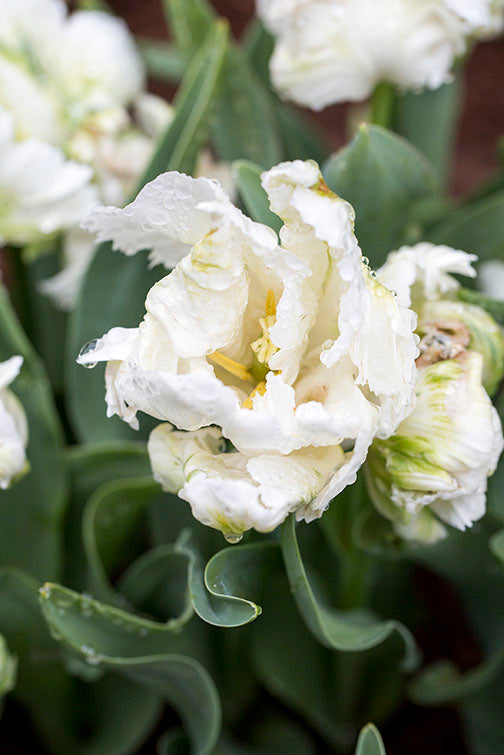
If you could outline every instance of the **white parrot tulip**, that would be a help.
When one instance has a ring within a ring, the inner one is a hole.
[[[301,105],[317,110],[341,101],[361,101],[370,96],[379,83],[386,82],[404,90],[435,89],[449,80],[454,61],[466,51],[470,39],[487,24],[502,24],[503,11],[492,11],[488,0],[359,0],[256,0],[257,13],[277,40],[270,65],[273,83],[282,95]]]
[[[479,307],[456,299],[456,293],[460,285],[452,273],[475,277],[473,266],[476,256],[444,246],[422,243],[390,254],[385,264],[378,272],[379,279],[386,285],[393,286],[403,304],[412,306],[419,318],[418,332],[421,336],[414,409],[389,439],[375,441],[370,451],[366,468],[369,489],[373,502],[381,513],[392,521],[398,533],[406,539],[433,542],[446,535],[443,522],[462,531],[485,514],[487,479],[495,470],[504,445],[500,420],[487,392],[495,390],[504,375],[504,341],[501,330],[491,316]]]
[[[14,141],[12,117],[0,108],[0,192],[3,201],[0,207],[0,241],[21,245],[39,240],[41,236],[72,228],[98,203],[97,191],[90,184],[92,175],[89,167],[67,160],[59,149],[36,139],[29,139],[19,142]]]
[[[243,216],[215,181],[173,173],[163,174],[145,187],[133,203],[124,208],[98,208],[85,224],[87,229],[129,255],[148,248],[152,260],[175,268],[148,292],[145,318],[137,329],[116,328],[84,348],[78,360],[82,365],[106,360],[106,398],[109,415],[117,414],[136,428],[138,410],[170,423],[179,430],[160,426],[149,443],[154,472],[167,490],[176,490],[191,504],[195,517],[233,537],[252,527],[264,532],[274,528],[291,511],[308,521],[321,515],[333,497],[354,480],[374,436],[388,437],[411,409],[417,351],[415,314],[399,305],[394,295],[378,282],[365,263],[353,232],[354,209],[327,188],[315,163],[298,161],[279,165],[262,176],[273,209],[284,221],[280,247],[274,231]],[[231,442],[235,451],[222,454],[222,436]]]

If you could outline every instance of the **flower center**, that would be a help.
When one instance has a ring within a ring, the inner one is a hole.
[[[470,333],[465,324],[457,320],[451,321],[439,321],[422,323],[421,330],[423,334],[419,347],[420,355],[416,361],[417,367],[421,368],[442,361],[456,358],[465,352],[470,342]]]
[[[272,343],[269,332],[276,321],[276,305],[274,293],[271,289],[267,291],[265,306],[265,316],[259,319],[259,323],[262,333],[260,337],[250,345],[254,356],[252,365],[248,367],[217,351],[207,356],[210,360],[234,376],[246,382],[255,384],[255,387],[248,397],[242,404],[243,408],[251,409],[255,394],[264,395],[266,388],[265,378],[270,369],[268,363],[270,358],[278,351],[278,347]]]

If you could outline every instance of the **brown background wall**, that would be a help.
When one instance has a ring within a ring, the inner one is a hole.
[[[457,157],[452,186],[457,193],[463,193],[473,188],[492,173],[497,164],[496,149],[499,138],[504,134],[504,39],[480,44],[474,52],[466,70],[466,90],[462,120],[457,146]],[[167,37],[161,7],[161,0],[109,0],[110,5],[127,21],[134,33],[158,38]],[[230,19],[234,35],[239,36],[253,13],[254,0],[213,0],[213,5],[220,14]],[[310,114],[324,127],[335,149],[345,142],[345,106],[334,106],[317,115]],[[172,93],[154,83],[155,90],[168,96]]]

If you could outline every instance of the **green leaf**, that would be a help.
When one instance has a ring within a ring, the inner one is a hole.
[[[323,134],[319,132],[316,123],[311,121],[310,117],[287,104],[277,101],[275,105],[275,111],[278,127],[283,145],[283,159],[290,160],[300,159],[305,160],[309,159],[314,160],[321,165],[326,161],[330,151],[327,140]]]
[[[118,580],[118,591],[131,605],[144,614],[154,615],[170,623],[173,628],[182,628],[193,615],[193,607],[188,588],[188,556],[172,545],[162,545],[151,549],[135,560],[124,572]]]
[[[490,297],[480,292],[462,287],[460,287],[456,292],[457,298],[464,302],[475,305],[483,309],[493,317],[499,324],[504,325],[504,301]]]
[[[39,283],[58,273],[60,266],[60,250],[55,249],[51,252],[47,251],[32,263],[26,264],[25,271],[27,283],[27,289],[25,293],[29,310],[29,334],[35,349],[43,361],[54,391],[57,395],[63,393],[64,383],[62,354],[64,349],[68,317],[66,313],[58,309],[52,301],[38,290]]]
[[[98,488],[90,498],[86,506],[83,519],[83,536],[84,546],[89,566],[89,588],[100,600],[113,601],[114,593],[110,580],[113,575],[139,552],[143,543],[143,534],[141,524],[147,508],[161,493],[159,485],[150,477],[117,480],[107,483]]]
[[[261,184],[261,175],[264,169],[249,161],[243,160],[239,160],[233,163],[233,175],[238,191],[243,202],[247,213],[253,220],[269,226],[278,233],[283,224],[281,219],[270,210],[268,197]]]
[[[114,670],[145,686],[156,695],[164,698],[177,710],[183,720],[192,743],[193,753],[199,755],[210,755],[217,740],[220,727],[220,705],[214,685],[206,670],[196,661],[191,658],[176,654],[177,638],[164,626],[103,604],[57,585],[45,584],[40,593],[42,611],[53,634],[89,663]]]
[[[407,629],[396,621],[377,621],[368,611],[339,611],[329,608],[315,596],[304,566],[297,541],[295,520],[292,515],[282,526],[282,551],[289,581],[294,598],[302,617],[312,634],[327,648],[344,651],[363,651],[381,644],[394,633],[398,632],[405,644],[404,668],[409,670],[415,667],[417,660],[417,653],[414,640]]]
[[[137,39],[145,66],[149,75],[156,79],[173,83],[178,83],[184,73],[185,67],[183,59],[177,49],[172,45],[158,40],[150,39],[138,39]]]
[[[135,437],[131,428],[117,417],[106,419],[104,403],[103,366],[92,373],[76,365],[75,360],[81,346],[91,339],[101,335],[113,326],[137,326],[144,314],[144,302],[147,292],[163,274],[158,267],[150,271],[144,254],[128,257],[112,251],[110,242],[99,246],[85,278],[79,303],[71,317],[67,356],[68,410],[76,433],[80,440],[88,442],[110,440],[131,440]],[[175,103],[175,115],[137,189],[167,169],[191,171],[201,146],[207,136],[227,45],[227,27],[218,21],[210,30],[207,41],[192,63],[183,81]],[[147,437],[150,424],[142,423],[141,437]],[[120,296],[110,296],[110,285],[121,292]]]
[[[332,683],[336,678],[334,667],[327,650],[313,638],[302,622],[289,594],[289,586],[283,575],[278,575],[268,586],[267,594],[264,604],[264,612],[260,620],[253,625],[251,643],[253,668],[263,686],[274,696],[301,715],[336,749],[348,744],[347,721],[345,726],[337,715],[335,710],[341,692],[335,695]]]
[[[386,755],[386,753],[381,736],[377,728],[373,724],[369,724],[361,730],[357,744],[356,755]]]
[[[453,82],[444,85],[435,90],[429,90],[419,93],[407,93],[397,99],[394,112],[394,130],[419,149],[426,157],[438,173],[441,183],[444,186],[448,180],[453,157],[457,127],[461,111],[462,85],[461,77],[456,77]]]
[[[190,174],[194,168],[200,151],[208,137],[211,118],[214,112],[218,90],[221,85],[221,78],[228,48],[228,26],[225,21],[219,20],[208,27],[208,34],[201,48],[193,59],[181,84],[174,102],[175,116],[170,124],[140,182],[138,189],[166,170],[177,170]]]
[[[82,521],[84,508],[89,498],[97,488],[109,481],[129,477],[147,477],[150,473],[150,464],[145,444],[141,443],[96,443],[71,447],[67,453],[67,465],[70,471],[72,497],[66,520],[65,533],[65,558],[64,583],[76,589],[84,589],[88,588],[86,562],[82,534]]]
[[[65,754],[71,752],[77,755],[122,755],[126,752],[134,752],[144,740],[159,715],[159,704],[156,697],[142,687],[122,678],[108,675],[91,685],[68,674],[62,649],[49,634],[38,604],[38,583],[25,573],[14,569],[1,569],[0,574],[0,628],[19,660],[18,684],[11,694],[27,708],[50,752]]]
[[[0,564],[20,567],[40,578],[56,578],[60,573],[62,558],[62,540],[63,518],[67,501],[67,488],[62,443],[62,434],[49,383],[43,365],[36,355],[22,330],[12,309],[5,289],[0,287],[0,361],[5,360],[18,353],[25,359],[20,375],[12,385],[12,389],[24,407],[29,424],[29,441],[26,453],[32,470],[10,489],[2,492],[0,503],[2,510],[2,526],[0,530]]]
[[[454,248],[477,254],[480,260],[504,259],[504,190],[467,205],[463,205],[451,213],[428,233],[428,240],[436,244],[445,244]]]
[[[248,598],[251,592],[261,593],[261,588],[267,581],[272,573],[281,566],[277,544],[268,541],[258,543],[227,548],[214,555],[207,564],[204,571],[204,581],[200,563],[193,547],[188,543],[185,547],[191,547],[194,559],[192,564],[189,584],[195,611],[205,622],[222,627],[237,627],[248,623],[259,617],[262,608]]]
[[[281,147],[271,106],[269,93],[256,74],[242,49],[235,45],[231,45],[227,55],[222,80],[220,105],[217,110],[213,133],[214,142],[220,158],[227,161],[243,158],[270,167],[281,159]],[[191,60],[216,14],[208,3],[202,0],[164,0],[164,5],[174,34],[180,49],[186,60]]]
[[[356,213],[356,234],[364,254],[368,256],[374,268],[380,266],[389,252],[397,247],[406,231],[416,205],[419,201],[435,194],[438,188],[437,179],[433,170],[420,153],[403,139],[384,129],[376,126],[362,125],[353,141],[347,146],[330,158],[324,169],[324,174],[329,187],[353,205]]]
[[[416,704],[425,705],[438,705],[453,702],[477,693],[495,680],[502,672],[504,668],[504,648],[485,662],[467,672],[461,674],[451,661],[441,661],[433,664],[424,669],[411,684],[409,688],[410,697]]]
[[[164,8],[178,46],[186,59],[191,59],[197,49],[202,43],[208,31],[209,26],[215,18],[215,14],[213,10],[205,0],[163,0]]]

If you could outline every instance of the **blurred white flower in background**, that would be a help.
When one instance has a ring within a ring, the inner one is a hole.
[[[38,204],[30,197],[23,203],[19,182],[11,172],[5,173],[5,181],[0,190],[11,198],[8,204],[12,217],[0,231],[5,242],[17,245],[40,240],[49,233],[71,229],[63,238],[62,249],[63,270],[40,285],[40,289],[65,311],[73,308],[94,249],[93,239],[78,229],[79,223],[89,212],[90,189],[70,206],[69,176],[73,175],[75,184],[85,176],[95,187],[94,202],[121,205],[126,201],[149,162],[158,140],[173,118],[173,108],[161,98],[146,92],[144,68],[132,37],[122,20],[99,11],[81,11],[68,14],[65,4],[59,0],[0,0],[0,104],[11,116],[17,143],[9,142],[13,154],[8,161],[19,163],[23,154],[37,144],[38,164],[45,164],[47,176],[67,177],[67,196],[54,195],[51,214],[40,215]],[[202,154],[196,174],[220,178],[231,192],[233,186],[229,166],[215,163],[208,152]],[[17,230],[19,218],[30,232]],[[64,162],[56,146],[70,159]],[[5,144],[3,154],[7,154],[9,145]],[[55,168],[48,164],[50,154]],[[76,162],[89,167],[77,167]]]
[[[60,149],[31,137],[19,142],[14,141],[12,117],[0,108],[0,240],[19,245],[32,243],[40,239],[40,235],[48,235],[75,226],[98,202],[97,190],[89,184],[93,172],[89,167],[66,159]]]
[[[483,293],[493,298],[500,300],[504,300],[504,261],[496,259],[482,263],[479,267],[478,274],[478,279],[479,287]]]
[[[474,34],[477,38],[490,38],[501,33],[504,27],[504,0],[444,0],[445,5],[461,17],[467,25],[469,31]]]
[[[504,341],[501,330],[491,316],[480,308],[457,300],[456,292],[460,285],[451,273],[476,276],[471,264],[477,257],[446,247],[424,243],[411,248],[406,247],[390,255],[377,276],[387,285],[393,285],[403,305],[411,304],[419,316],[418,332],[421,336],[414,409],[389,439],[374,441],[366,466],[369,494],[378,510],[393,523],[398,533],[408,539],[432,542],[444,536],[445,530],[440,520],[462,531],[485,514],[487,479],[495,470],[504,445],[501,422],[487,392],[496,390],[504,374]]]
[[[273,83],[282,95],[301,105],[317,110],[338,102],[363,100],[369,97],[380,83],[387,82],[401,89],[435,89],[449,80],[454,61],[466,52],[470,37],[498,33],[503,23],[504,12],[501,5],[496,11],[488,0],[256,0],[257,12],[277,40],[270,65]]]
[[[22,365],[23,359],[19,355],[0,363],[0,488],[5,489],[9,487],[15,479],[28,469],[25,453],[28,437],[28,427],[25,413],[19,401],[8,388],[18,375]]]
[[[109,416],[117,414],[136,428],[138,410],[169,423],[152,432],[149,447],[154,474],[164,488],[189,501],[195,518],[235,539],[249,528],[269,532],[293,510],[299,519],[311,520],[321,515],[333,497],[354,480],[374,436],[387,438],[411,409],[417,350],[415,314],[399,305],[393,294],[378,282],[364,260],[353,232],[354,209],[327,188],[315,163],[298,161],[279,165],[262,175],[272,208],[284,221],[280,246],[273,230],[247,219],[232,203],[217,183],[173,173],[164,174],[146,186],[126,209],[106,208],[96,210],[84,225],[101,240],[113,240],[114,246],[129,255],[148,248],[152,261],[176,268],[152,288],[146,299],[146,314],[138,329],[116,328],[83,349],[78,360],[82,365],[106,360],[106,397]],[[234,449],[225,454],[226,438]]]

